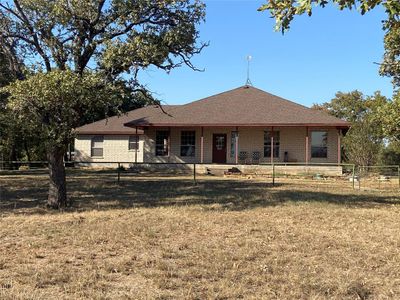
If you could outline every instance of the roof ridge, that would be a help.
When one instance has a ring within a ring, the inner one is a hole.
[[[230,93],[237,90],[244,89],[252,89],[258,92],[263,93],[278,99],[281,101],[283,101],[288,104],[296,106],[300,108],[321,116],[327,117],[338,120],[343,120],[324,112],[315,110],[310,107],[303,105],[291,100],[286,99],[282,97],[253,86],[249,85],[245,85],[235,88],[231,89],[227,91],[221,92],[207,97],[190,102],[182,105],[178,105],[178,107],[174,108],[174,112],[179,112],[179,109],[183,109],[194,104],[205,101],[210,100],[210,98],[218,97],[219,96],[225,94]]]
[[[209,99],[210,98],[224,94],[229,93],[233,91],[238,90],[238,89],[247,87],[249,86],[241,86],[239,87],[238,87],[222,92],[209,96],[207,96],[207,97],[192,101],[188,103],[186,103],[182,105],[181,106],[181,107],[195,103],[205,100]]]

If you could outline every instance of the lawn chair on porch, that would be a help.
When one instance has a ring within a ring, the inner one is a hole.
[[[258,151],[253,151],[252,156],[252,164],[259,164],[261,156],[261,153]]]
[[[245,164],[247,163],[248,155],[247,151],[240,151],[239,154],[238,159],[240,164]]]

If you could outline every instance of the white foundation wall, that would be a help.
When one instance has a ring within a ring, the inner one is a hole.
[[[136,150],[128,150],[129,142],[129,135],[104,135],[103,150],[103,157],[91,157],[91,141],[94,135],[79,135],[75,140],[75,161],[98,162],[97,166],[101,166],[106,162],[135,162],[135,157],[137,154],[137,162],[143,162],[144,137],[141,135],[138,136],[139,140],[139,148],[136,155]],[[108,165],[104,164],[105,168]]]

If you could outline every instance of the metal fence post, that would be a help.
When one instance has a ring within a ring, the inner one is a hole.
[[[196,165],[194,162],[193,167],[193,175],[194,185],[196,185],[197,184],[196,179]]]
[[[272,185],[275,186],[275,165],[276,164],[272,163]]]
[[[359,187],[359,191],[361,188],[361,166],[359,166],[359,174],[358,179]]]
[[[117,181],[119,185],[120,183],[120,162],[118,162],[118,166],[117,171],[118,177]]]
[[[398,167],[398,176],[399,190],[400,188],[400,164]]]
[[[353,163],[352,170],[352,186],[354,190],[355,188],[355,166]]]

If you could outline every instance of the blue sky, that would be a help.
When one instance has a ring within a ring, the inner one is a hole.
[[[256,87],[307,106],[317,103],[329,101],[337,91],[349,91],[357,89],[366,94],[371,94],[378,89],[389,98],[392,94],[392,87],[389,78],[380,77],[378,73],[379,66],[373,62],[380,62],[383,54],[383,34],[381,21],[385,16],[381,8],[362,16],[355,11],[339,11],[334,6],[315,10],[312,17],[305,16],[297,17],[292,24],[290,31],[283,35],[273,30],[275,21],[269,17],[269,13],[256,11],[263,1],[225,1],[211,0],[206,2],[206,22],[199,27],[201,40],[210,42],[210,46],[192,60],[198,68],[204,68],[205,72],[196,72],[186,67],[175,69],[169,75],[155,69],[144,71],[141,75],[141,79],[165,104],[183,104],[243,85],[246,81],[247,55],[252,55],[250,71],[252,84]]]

